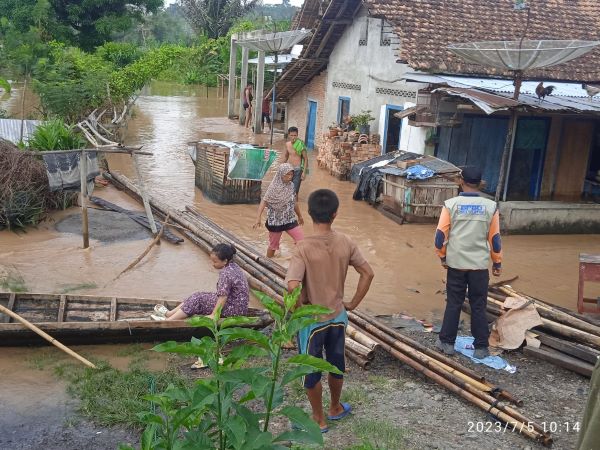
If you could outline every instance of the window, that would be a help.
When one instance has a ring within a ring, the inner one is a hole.
[[[389,46],[391,45],[391,41],[390,36],[392,34],[391,29],[391,25],[387,25],[386,26],[385,21],[382,17],[381,20],[381,25],[380,42],[380,46]],[[386,31],[389,27],[390,31]]]
[[[338,109],[337,122],[338,124],[342,124],[343,119],[350,114],[350,98],[348,97],[339,97],[338,104]]]
[[[362,26],[362,27],[359,39],[359,46],[366,46],[368,41],[368,25],[369,21],[368,16]]]

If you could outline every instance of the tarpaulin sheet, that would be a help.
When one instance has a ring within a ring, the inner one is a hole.
[[[242,144],[226,141],[206,139],[201,141],[203,143],[224,146],[229,148],[228,178],[233,179],[262,180],[270,167],[277,157],[277,152],[273,150],[258,148],[250,144]]]
[[[72,153],[62,153],[58,154],[44,153],[43,157],[47,172],[50,190],[55,191],[63,190],[67,191],[72,190],[80,191],[80,164],[81,152],[76,152]],[[94,178],[100,174],[97,158],[97,152],[85,152],[87,159],[87,173],[86,178],[88,183],[87,188],[87,195],[92,194],[94,187]]]

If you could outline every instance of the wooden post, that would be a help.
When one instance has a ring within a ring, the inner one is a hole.
[[[87,154],[83,150],[80,154],[80,186],[81,199],[82,217],[82,226],[83,244],[83,248],[86,249],[89,247],[89,229],[88,222],[87,199]]]
[[[228,92],[228,118],[233,119],[235,112],[236,84],[236,69],[237,49],[237,45],[236,41],[237,35],[231,35],[230,56]]]
[[[143,203],[149,223],[151,231],[155,237],[157,234],[157,230],[153,215],[148,199],[146,191],[144,187],[144,183],[141,172],[139,168],[138,161],[136,153],[132,154],[134,166],[138,180],[138,184]]]
[[[24,133],[24,123],[25,119],[24,112],[26,94],[27,84],[27,74],[26,72],[25,77],[23,91],[21,105],[21,114],[20,135],[20,139],[21,143],[23,141]]]
[[[83,363],[87,366],[93,368],[97,367],[92,363],[64,345],[51,336],[46,333],[42,330],[36,326],[12,311],[1,305],[0,306],[0,312],[8,315],[14,319],[19,321],[25,326],[52,344],[76,359]]]

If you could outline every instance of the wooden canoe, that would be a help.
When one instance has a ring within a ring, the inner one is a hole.
[[[193,336],[200,338],[209,334],[208,329],[192,327],[185,321],[154,321],[150,317],[156,304],[163,304],[170,309],[178,305],[181,301],[159,300],[140,298],[107,297],[84,295],[71,295],[0,292],[0,304],[13,311],[34,324],[64,344],[92,344],[176,340],[188,340]],[[0,313],[0,346],[43,345],[47,342],[20,323],[16,323],[8,315]],[[251,328],[260,329],[272,322],[266,311],[250,308],[248,315],[257,317],[258,321]]]

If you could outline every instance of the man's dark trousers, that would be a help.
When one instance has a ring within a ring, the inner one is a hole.
[[[454,344],[457,334],[462,304],[465,300],[466,291],[468,286],[469,301],[471,309],[471,332],[475,339],[474,348],[488,348],[489,331],[486,313],[486,308],[489,280],[489,270],[460,270],[449,268],[447,272],[447,302],[442,327],[438,338],[444,343]]]

